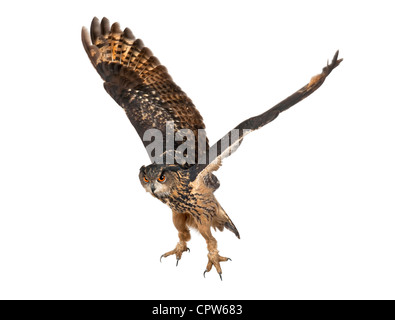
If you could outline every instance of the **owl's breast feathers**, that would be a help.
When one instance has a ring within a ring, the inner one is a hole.
[[[215,213],[216,201],[213,193],[215,190],[208,185],[202,184],[197,185],[193,183],[193,176],[189,170],[180,170],[179,175],[181,178],[178,185],[172,191],[166,203],[174,210],[181,213],[189,213],[199,221],[201,216],[202,215],[208,218],[212,217]],[[219,180],[215,178],[217,182]]]
[[[181,214],[185,214],[189,215],[193,218],[194,222],[191,226],[195,227],[200,224],[200,225],[208,223],[215,229],[222,231],[226,228],[234,233],[239,239],[240,237],[238,230],[217,200],[213,194],[220,184],[216,176],[209,172],[200,183],[196,183],[196,172],[192,169],[187,170],[179,170],[178,172],[181,178],[179,183],[171,192],[169,197],[159,199],[164,203],[168,205],[173,211]]]

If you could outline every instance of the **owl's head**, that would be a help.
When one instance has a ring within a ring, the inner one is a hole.
[[[176,165],[160,165],[155,163],[148,166],[144,166],[140,168],[139,178],[142,185],[145,190],[150,193],[155,197],[161,199],[167,198],[176,187],[180,185],[180,181],[182,178],[179,172],[180,171],[180,167]]]

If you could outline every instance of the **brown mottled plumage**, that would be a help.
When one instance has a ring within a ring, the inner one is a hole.
[[[164,254],[161,258],[175,254],[178,262],[184,252],[188,250],[187,243],[190,239],[189,227],[196,228],[205,239],[207,243],[209,261],[205,273],[215,266],[222,280],[220,262],[230,260],[219,255],[216,241],[211,232],[211,228],[223,231],[225,227],[240,238],[238,230],[216,199],[213,192],[219,187],[219,180],[211,173],[219,169],[223,159],[235,151],[246,135],[272,121],[281,113],[305,98],[318,89],[332,70],[338,66],[343,59],[338,59],[337,51],[331,63],[323,69],[322,73],[312,78],[309,83],[275,106],[262,114],[243,121],[209,149],[207,138],[203,150],[198,150],[198,131],[205,128],[202,117],[189,98],[172,80],[166,69],[143,43],[140,39],[136,39],[127,27],[123,32],[117,22],[110,27],[109,19],[103,18],[101,22],[95,17],[92,22],[90,36],[86,29],[82,28],[82,43],[93,65],[103,79],[105,89],[124,110],[142,140],[145,132],[149,129],[158,129],[166,136],[166,123],[171,120],[174,124],[174,130],[191,129],[195,139],[195,161],[189,165],[171,164],[153,164],[140,168],[140,181],[145,190],[171,208],[173,213],[173,221],[180,239],[175,249]],[[183,141],[173,141],[172,153]],[[223,148],[221,142],[227,142],[227,147]],[[146,146],[151,142],[143,142]],[[162,143],[166,147],[166,140]]]
[[[83,28],[82,35],[82,41],[85,49],[92,63],[104,81],[104,87],[109,94],[124,110],[142,140],[146,130],[154,128],[159,130],[165,135],[167,121],[174,121],[174,131],[191,128],[198,142],[198,129],[205,129],[202,117],[189,98],[173,81],[167,70],[144,44],[141,39],[136,39],[128,27],[122,32],[118,23],[114,23],[111,27],[108,18],[103,18],[100,24],[99,19],[93,18],[91,25],[90,39],[87,29]],[[175,141],[175,149],[183,142]],[[143,141],[146,146],[151,142]]]

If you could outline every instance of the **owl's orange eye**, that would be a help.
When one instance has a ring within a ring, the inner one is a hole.
[[[161,175],[157,180],[162,183],[166,181],[166,176],[165,175]]]
[[[143,179],[145,183],[148,183],[149,181],[144,175]]]

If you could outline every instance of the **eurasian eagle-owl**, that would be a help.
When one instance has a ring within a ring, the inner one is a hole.
[[[111,27],[108,19],[103,18],[101,22],[95,17],[91,23],[90,36],[86,28],[82,28],[82,40],[85,50],[93,65],[104,81],[104,88],[110,95],[125,111],[147,149],[152,163],[141,168],[139,176],[141,184],[147,192],[169,206],[172,210],[174,224],[178,232],[179,241],[174,249],[162,255],[160,258],[175,254],[178,263],[183,253],[188,250],[187,243],[191,238],[189,228],[196,228],[207,242],[208,262],[204,274],[214,266],[222,279],[221,263],[230,259],[219,255],[216,241],[211,232],[211,228],[223,231],[225,227],[240,238],[238,230],[214,196],[214,192],[219,186],[219,182],[213,172],[219,169],[223,159],[233,153],[247,134],[262,127],[273,120],[281,113],[305,98],[319,88],[331,71],[339,65],[342,59],[338,59],[338,51],[334,56],[332,62],[323,68],[322,73],[311,78],[310,82],[290,96],[262,114],[243,121],[220,140],[210,147],[204,131],[205,127],[202,117],[186,94],[175,84],[165,68],[140,39],[136,39],[130,29],[121,30],[119,24],[115,22]],[[162,135],[161,145],[163,153],[153,156],[149,148],[151,141],[144,136],[150,129]],[[185,160],[185,150],[181,146],[192,137],[192,156]],[[170,136],[167,130],[170,123],[175,134]],[[182,131],[181,139],[176,135]]]

